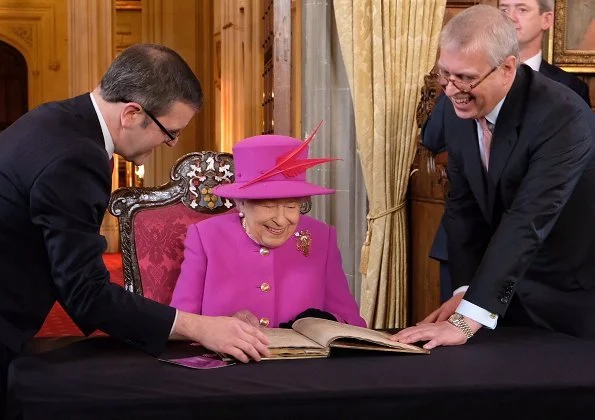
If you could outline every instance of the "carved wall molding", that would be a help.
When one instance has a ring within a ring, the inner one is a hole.
[[[52,71],[58,71],[60,68],[60,62],[57,60],[50,60],[50,62],[48,64],[48,69]]]
[[[33,37],[32,33],[33,29],[31,25],[17,25],[12,28],[13,33],[23,40],[27,45],[32,46]]]
[[[60,67],[60,59],[58,52],[57,17],[60,13],[64,2],[59,0],[51,2],[39,0],[40,1],[4,1],[0,7],[0,40],[14,47],[22,53],[26,60],[29,74],[28,100],[30,108],[51,99],[56,99],[56,80],[50,75],[44,78],[43,69],[48,68],[54,71],[58,71]]]

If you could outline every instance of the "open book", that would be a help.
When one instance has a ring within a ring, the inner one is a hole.
[[[271,352],[269,359],[282,359],[319,358],[328,357],[332,348],[342,348],[394,352],[415,353],[426,354],[430,351],[413,345],[396,342],[389,339],[391,335],[387,333],[366,328],[344,324],[324,319],[314,318],[302,318],[293,323],[292,329],[266,328],[264,331],[270,342],[269,348]]]

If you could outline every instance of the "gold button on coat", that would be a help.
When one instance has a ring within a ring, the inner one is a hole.
[[[269,327],[268,326],[270,322],[268,318],[261,318],[259,322],[261,326],[265,327]]]
[[[261,291],[266,293],[270,291],[271,287],[268,283],[265,282],[260,285],[260,287]]]

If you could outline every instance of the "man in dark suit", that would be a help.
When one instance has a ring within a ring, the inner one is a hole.
[[[19,353],[40,328],[53,303],[59,301],[85,334],[99,329],[151,354],[159,354],[169,338],[194,340],[213,350],[228,353],[244,361],[267,353],[265,336],[257,329],[235,318],[203,316],[182,312],[131,293],[112,283],[102,259],[106,244],[99,230],[109,199],[111,187],[110,160],[114,152],[141,166],[153,149],[163,144],[174,146],[179,135],[202,104],[202,93],[199,82],[189,67],[177,53],[163,46],[139,44],[124,51],[116,58],[94,91],[68,100],[46,104],[29,112],[0,134],[0,398],[3,406],[9,360]]]
[[[550,64],[542,58],[541,46],[543,37],[546,31],[552,27],[553,22],[554,0],[500,0],[499,5],[500,10],[510,17],[514,23],[520,50],[520,60],[536,71],[551,79],[568,86],[580,96],[591,106],[588,85],[581,80],[557,67]],[[434,153],[440,153],[446,149],[443,130],[444,122],[444,105],[448,99],[442,94],[436,104],[432,114],[422,129],[422,144]],[[441,221],[430,251],[430,257],[440,262],[441,267],[440,274],[442,290],[453,292],[448,270],[447,236]]]
[[[533,69],[554,80],[567,86],[573,90],[591,106],[588,85],[573,75],[568,73],[557,67],[550,64],[542,58],[541,46],[545,32],[553,26],[554,0],[499,0],[499,9],[511,18],[514,23],[520,50],[520,60]]]
[[[456,286],[468,286],[468,290],[454,296],[417,326],[408,328],[395,335],[394,339],[406,343],[428,341],[424,347],[463,344],[482,326],[493,329],[499,323],[536,326],[581,337],[595,338],[595,217],[595,118],[583,100],[568,88],[547,78],[519,63],[518,44],[513,23],[496,8],[478,4],[453,18],[443,29],[440,40],[439,80],[449,100],[444,105],[444,131],[449,159],[447,168],[450,185],[444,221],[448,239],[450,274]]]

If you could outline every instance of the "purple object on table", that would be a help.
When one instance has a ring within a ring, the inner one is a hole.
[[[210,369],[217,368],[234,365],[235,363],[231,362],[227,362],[220,359],[217,355],[206,354],[204,355],[173,359],[158,359],[161,361],[178,365],[194,369]]]

